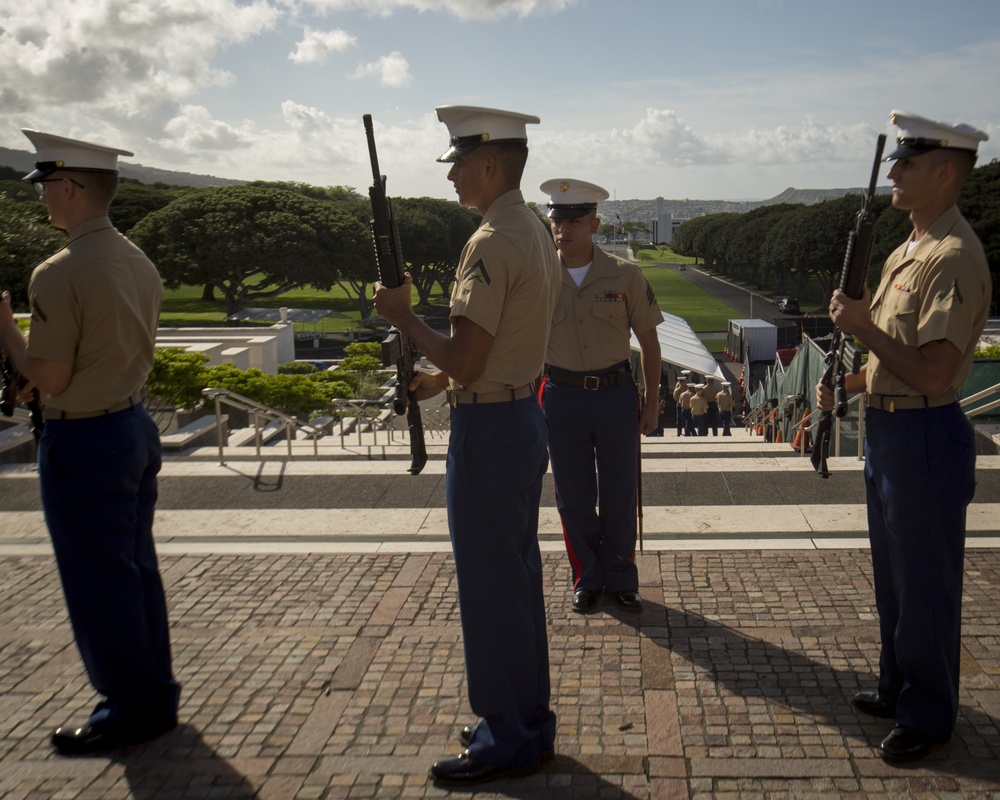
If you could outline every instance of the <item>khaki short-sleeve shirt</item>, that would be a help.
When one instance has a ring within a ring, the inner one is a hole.
[[[606,368],[629,359],[631,332],[641,334],[657,326],[664,319],[655,297],[640,269],[632,263],[610,255],[595,246],[593,260],[581,285],[577,287],[568,271],[563,269],[555,312],[545,360],[548,364],[562,369],[579,372]]]
[[[687,389],[687,383],[681,383],[679,380],[675,385],[672,395],[675,402],[679,402],[680,397]]]
[[[734,399],[731,394],[725,392],[721,392],[717,395],[716,399],[720,411],[731,411],[734,406]]]
[[[452,379],[452,388],[484,393],[523,386],[536,379],[541,373],[561,269],[550,233],[524,202],[521,191],[510,191],[495,200],[484,216],[480,226],[467,243],[461,255],[451,299],[450,318],[465,317],[493,335],[492,347],[481,375],[469,386],[460,386]]]
[[[128,399],[142,388],[151,370],[163,290],[160,274],[144,253],[116,230],[108,217],[88,220],[75,228],[66,245],[34,270],[29,285],[31,316],[27,353],[29,357],[73,364],[70,382],[63,392],[43,398],[47,411],[91,412],[107,409]]]
[[[950,341],[963,355],[949,390],[957,391],[963,387],[971,369],[974,351],[987,319],[992,287],[988,264],[980,241],[957,207],[953,206],[934,222],[918,243],[907,253],[909,241],[896,249],[887,259],[880,284],[871,304],[872,319],[878,328],[905,345],[919,347],[929,342],[940,340]],[[871,354],[866,371],[867,392],[876,394],[917,396],[919,392],[882,367],[876,355]]]
[[[691,399],[696,396],[695,391],[689,388],[680,394],[677,401],[681,406],[684,409],[690,410],[691,406]]]
[[[690,409],[693,416],[702,416],[708,413],[708,402],[703,395],[697,395],[697,394],[690,398]]]

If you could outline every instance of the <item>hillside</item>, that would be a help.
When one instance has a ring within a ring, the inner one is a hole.
[[[763,201],[758,205],[770,205],[784,203],[810,205],[829,200],[837,199],[848,194],[861,194],[867,190],[862,188],[838,189],[797,189],[790,187],[778,195],[768,200]],[[890,186],[876,187],[876,194],[887,194],[891,192],[891,187]]]
[[[842,189],[797,189],[790,187],[773,198],[757,201],[706,200],[692,199],[629,199],[605,202],[602,206],[603,215],[608,219],[617,212],[624,220],[651,219],[657,214],[657,206],[676,219],[685,219],[722,212],[745,212],[762,205],[782,203],[797,203],[809,205],[841,197],[850,193],[861,194],[864,190],[860,188]],[[240,185],[243,181],[162,169],[135,164],[121,163],[121,176],[149,184],[160,184],[197,187]],[[0,147],[0,166],[7,166],[26,173],[33,169],[34,153]],[[877,193],[889,193],[890,187],[877,188]]]
[[[233,180],[161,169],[134,164],[121,163],[121,175],[126,178],[134,179],[145,184],[161,184],[202,188],[216,186],[241,185],[244,181]],[[7,166],[25,174],[32,170],[35,158],[33,153],[0,147],[0,166]]]

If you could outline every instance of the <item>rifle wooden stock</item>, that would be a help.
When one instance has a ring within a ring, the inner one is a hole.
[[[402,258],[398,229],[385,189],[386,177],[380,173],[371,114],[363,116],[373,175],[373,184],[369,189],[372,211],[371,223],[377,267],[381,283],[388,288],[398,288],[405,283],[405,263]],[[420,473],[427,461],[424,434],[418,401],[408,387],[415,374],[416,349],[402,331],[392,327],[382,345],[383,364],[396,367],[397,377],[393,408],[397,415],[406,414],[410,443],[411,465],[407,472],[415,475]]]
[[[811,459],[813,467],[822,478],[828,478],[830,474],[827,465],[833,416],[843,417],[847,410],[845,383],[846,372],[857,373],[860,369],[860,354],[840,329],[836,327],[832,345],[826,357],[827,366],[820,383],[833,390],[835,397],[834,410],[821,412],[816,431]],[[876,153],[868,190],[863,199],[862,207],[855,219],[854,227],[849,235],[839,288],[844,293],[856,300],[863,297],[873,242],[873,230],[877,218],[874,212],[874,199],[877,181],[886,139],[885,134],[880,134],[877,141]]]

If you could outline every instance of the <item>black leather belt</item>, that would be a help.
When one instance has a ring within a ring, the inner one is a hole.
[[[949,405],[957,401],[957,395],[953,392],[949,392],[939,398],[930,399],[924,396],[906,396],[871,394],[867,395],[866,402],[867,407],[890,412],[898,410],[909,410],[933,408]]]
[[[631,370],[627,365],[614,372],[602,375],[587,375],[579,373],[566,371],[550,365],[545,365],[545,374],[553,380],[563,385],[575,388],[583,388],[587,390],[597,390],[615,385],[627,380],[631,380]]]

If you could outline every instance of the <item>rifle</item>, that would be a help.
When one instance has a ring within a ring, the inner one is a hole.
[[[388,288],[397,288],[405,282],[405,263],[402,257],[397,223],[385,191],[386,177],[380,174],[371,115],[365,114],[363,118],[373,174],[373,184],[369,190],[373,215],[371,222],[377,266],[381,283]],[[382,362],[387,366],[395,366],[397,374],[393,408],[397,415],[406,414],[410,442],[411,462],[408,472],[414,475],[420,474],[427,460],[420,409],[415,395],[407,389],[415,373],[416,350],[409,338],[394,326],[382,343]]]
[[[17,396],[20,390],[27,384],[27,380],[17,372],[12,360],[8,358],[4,350],[0,346],[0,413],[8,417],[12,417],[17,403]],[[38,391],[36,387],[32,392],[32,399],[27,405],[30,416],[30,428],[36,442],[41,438],[44,421]]]
[[[847,413],[847,398],[845,386],[845,376],[848,370],[854,375],[861,369],[861,354],[838,326],[834,331],[832,343],[826,357],[826,368],[821,379],[822,384],[833,390],[835,398],[833,411],[822,411],[817,425],[811,460],[814,469],[824,479],[830,476],[827,463],[833,416],[841,418]],[[862,207],[856,215],[854,228],[849,235],[841,277],[839,289],[853,299],[859,299],[863,296],[873,241],[873,230],[876,218],[873,208],[877,180],[886,138],[885,134],[880,134],[877,141],[876,153],[868,191],[863,197]]]

